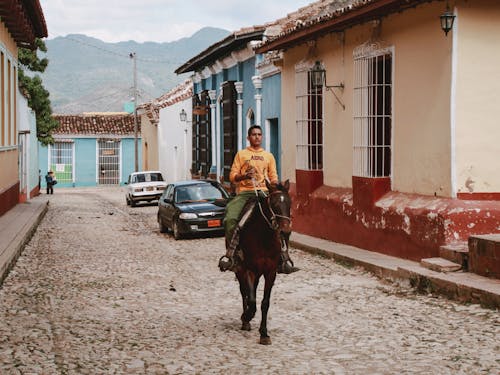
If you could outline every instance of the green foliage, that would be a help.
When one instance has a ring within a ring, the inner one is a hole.
[[[58,122],[51,117],[52,111],[49,97],[49,93],[44,87],[41,79],[39,75],[29,76],[25,74],[23,69],[18,69],[18,77],[20,89],[27,94],[29,107],[32,108],[36,115],[37,133],[38,140],[44,145],[51,144],[54,142],[51,132],[58,126]],[[36,39],[36,50],[32,50],[20,48],[18,54],[18,58],[21,65],[32,72],[44,72],[48,64],[48,59],[45,58],[41,59],[36,55],[38,50],[45,52],[47,51],[45,44],[41,39]]]

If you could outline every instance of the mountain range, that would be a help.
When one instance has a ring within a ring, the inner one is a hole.
[[[109,43],[85,35],[75,34],[45,40],[47,51],[46,56],[49,60],[49,64],[42,76],[44,86],[49,91],[53,112],[63,114],[73,114],[85,112],[112,112],[123,111],[124,103],[130,102],[133,97],[134,75],[134,60],[129,55],[135,52],[137,78],[138,102],[140,104],[160,96],[187,78],[189,74],[179,75],[174,73],[175,69],[211,45],[229,35],[229,30],[207,27],[201,29],[190,37],[164,43],[150,42],[139,43],[132,41]]]

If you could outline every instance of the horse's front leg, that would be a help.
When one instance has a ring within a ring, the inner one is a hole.
[[[246,297],[246,301],[244,301],[244,309],[243,313],[241,317],[242,323],[242,330],[247,330],[248,332],[251,328],[250,322],[255,315],[256,311],[256,293],[258,282],[258,280],[252,272],[246,272],[244,280],[245,286],[247,293]]]
[[[267,316],[270,304],[271,291],[273,287],[275,280],[276,276],[276,272],[274,272],[265,275],[265,280],[264,295],[261,304],[261,311],[262,317],[260,326],[259,330],[260,334],[260,344],[267,345],[271,345],[271,340],[267,332]]]
[[[250,323],[243,320],[245,311],[248,309],[249,293],[249,289],[246,275],[238,274],[237,275],[238,279],[240,288],[240,292],[242,297],[242,307],[243,312],[241,316],[242,324],[242,330],[246,330],[249,331],[251,327],[250,328]]]

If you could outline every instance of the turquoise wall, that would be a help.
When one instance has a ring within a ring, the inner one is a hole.
[[[75,139],[75,186],[96,186],[96,167],[97,163],[96,156],[96,152],[97,142],[95,138]]]
[[[40,173],[42,177],[41,180],[41,184],[42,188],[46,188],[45,180],[44,176],[48,173],[48,148],[47,146],[43,146],[38,141],[38,156],[39,160],[38,165],[41,172]]]
[[[271,123],[273,124],[277,123],[278,129],[272,135],[278,139],[274,139],[274,143],[279,151],[273,153],[276,160],[279,175],[281,176],[281,128],[282,130],[281,121],[281,74],[276,74],[272,76],[262,79],[262,95],[263,99],[262,108],[263,127],[267,121],[272,119]]]
[[[75,178],[75,183],[58,183],[54,188],[63,187],[82,187],[97,186],[96,178],[97,162],[96,158],[97,150],[97,138],[74,138],[75,158],[74,162]],[[121,169],[122,173],[119,185],[123,185],[127,180],[130,173],[134,172],[135,166],[134,138],[126,138],[121,140]],[[36,170],[40,169],[42,177],[42,188],[46,188],[45,177],[48,171],[48,148],[38,143],[38,162],[33,164],[38,166]],[[142,151],[141,140],[139,137],[138,142],[138,164],[142,166]]]
[[[276,118],[280,119],[281,111],[281,74],[277,74],[263,79],[262,92],[263,99],[262,114],[264,120],[272,118]]]
[[[36,118],[34,112],[30,111],[29,116],[30,135],[29,136],[30,149],[28,154],[29,162],[29,168],[28,172],[29,176],[29,183],[28,190],[29,188],[29,193],[38,186],[39,176],[38,149],[38,145],[36,123]]]

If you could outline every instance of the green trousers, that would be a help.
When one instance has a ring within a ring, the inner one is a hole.
[[[225,237],[229,242],[232,238],[233,232],[238,223],[243,208],[247,202],[250,198],[255,197],[255,191],[243,191],[231,199],[227,204],[225,211],[225,215],[223,224],[225,229]]]

